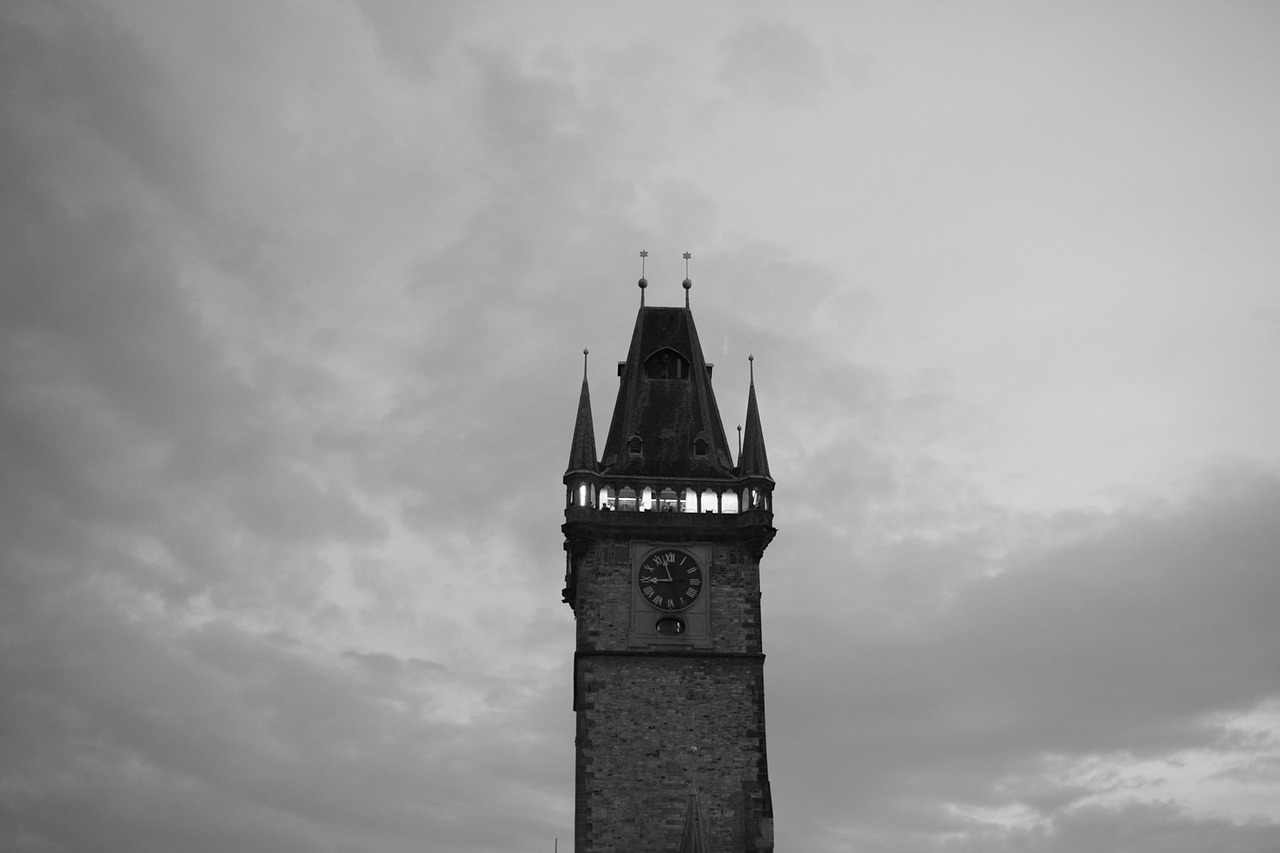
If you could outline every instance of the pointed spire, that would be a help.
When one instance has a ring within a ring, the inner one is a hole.
[[[750,366],[750,382],[746,421],[739,458],[739,476],[762,476],[771,479],[754,386],[754,357],[752,354],[749,358]]]
[[[690,792],[686,813],[684,829],[680,845],[678,849],[679,853],[705,853],[709,850],[699,797],[696,789]]]
[[[597,468],[597,455],[587,375],[587,357],[590,350],[583,348],[584,359],[583,380],[572,442],[569,462],[566,474],[578,471],[595,472]]]

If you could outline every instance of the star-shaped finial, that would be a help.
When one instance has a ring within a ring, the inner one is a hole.
[[[642,263],[641,277],[638,282],[638,285],[641,291],[641,307],[644,307],[644,290],[647,286],[647,281],[645,277],[645,260],[649,253],[645,250],[641,250],[639,253]]]
[[[692,283],[689,277],[689,261],[692,257],[690,253],[687,251],[682,254],[685,261],[686,275],[682,285],[686,292],[686,309],[689,309],[689,291],[692,285]]]

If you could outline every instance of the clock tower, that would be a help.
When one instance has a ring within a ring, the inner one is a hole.
[[[695,850],[758,853],[772,850],[772,811],[766,756],[759,569],[762,554],[774,535],[770,476],[752,376],[737,462],[727,442],[688,300],[691,281],[684,279],[685,307],[645,307],[642,277],[640,307],[626,360],[618,365],[619,388],[603,453],[598,458],[585,368],[565,485],[566,602],[574,610],[576,625],[573,704],[577,716],[575,853],[640,853]]]

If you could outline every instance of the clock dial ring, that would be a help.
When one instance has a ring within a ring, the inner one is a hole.
[[[703,595],[706,580],[701,566],[691,554],[675,548],[664,548],[650,553],[641,561],[637,575],[637,583],[641,595],[651,606],[666,612],[681,611],[691,606]]]

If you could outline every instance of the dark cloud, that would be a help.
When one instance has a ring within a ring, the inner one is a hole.
[[[432,665],[349,667],[296,643],[221,626],[157,637],[158,623],[130,618],[87,590],[64,595],[22,620],[23,640],[6,643],[6,769],[25,782],[5,798],[6,822],[37,844],[109,850],[162,849],[165,844],[212,850],[236,843],[254,848],[336,850],[373,846],[393,851],[420,845],[424,828],[461,844],[490,807],[521,811],[524,786],[546,785],[547,741],[526,729],[540,716],[537,696],[524,702],[524,722],[500,714],[468,724],[433,722],[438,697],[452,693],[453,676]],[[513,845],[521,830],[493,827],[491,843],[500,848]],[[482,729],[484,748],[467,744]]]
[[[803,568],[786,566],[782,589],[844,587],[849,605],[837,619],[801,609],[804,596],[784,592],[773,622],[772,711],[780,713],[823,747],[790,756],[800,742],[782,733],[784,764],[819,778],[856,825],[896,811],[931,802],[1029,810],[1040,823],[1087,831],[1077,803],[1097,793],[1067,781],[1048,784],[1052,766],[1117,753],[1134,760],[1189,750],[1224,749],[1218,715],[1244,714],[1272,697],[1280,676],[1271,604],[1280,593],[1274,564],[1280,545],[1272,520],[1280,509],[1280,479],[1232,467],[1210,474],[1184,504],[1096,517],[1085,533],[1075,518],[1065,539],[1044,519],[1042,533],[1008,555],[996,576],[966,576],[960,567],[975,559],[972,536],[923,545],[902,541],[872,555],[845,537],[831,541],[831,551],[804,554]],[[885,597],[881,588],[905,589],[893,570],[918,571],[923,565],[934,577],[916,596]],[[1196,832],[1221,833],[1227,826],[1180,816]],[[1025,836],[1012,830],[998,835],[1009,845]],[[945,581],[960,570],[959,584]]]

